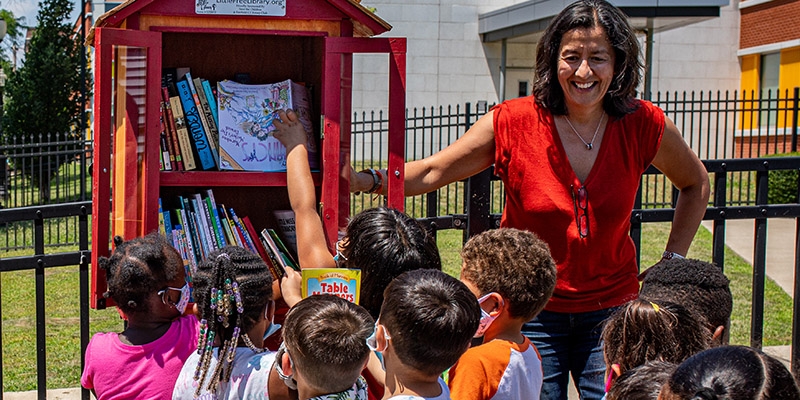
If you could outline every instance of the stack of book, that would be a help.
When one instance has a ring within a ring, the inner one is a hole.
[[[165,70],[162,76],[161,101],[161,161],[162,171],[216,170],[219,165],[219,157],[218,120],[216,96],[209,81],[199,78],[193,78],[188,68],[173,68]]]
[[[247,216],[239,217],[232,207],[226,207],[222,204],[217,205],[212,189],[208,189],[201,193],[196,193],[190,196],[177,196],[173,204],[178,204],[178,208],[170,209],[163,207],[162,199],[159,198],[159,230],[172,244],[182,256],[188,277],[193,276],[199,262],[212,252],[228,245],[236,245],[245,248],[262,257],[269,267],[274,279],[282,277],[288,267],[299,271],[300,267],[295,256],[285,245],[275,230],[265,228],[258,234]]]
[[[286,171],[286,151],[284,146],[272,136],[277,111],[290,108],[296,111],[308,137],[309,162],[312,169],[319,169],[317,146],[311,121],[310,93],[306,87],[290,80],[270,84],[256,85],[243,84],[227,80],[214,84],[203,78],[193,77],[189,68],[167,68],[163,70],[160,109],[160,165],[162,171],[223,170],[278,172]]]

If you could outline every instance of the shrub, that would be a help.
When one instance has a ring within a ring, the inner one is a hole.
[[[777,204],[798,203],[798,170],[779,170],[769,171],[768,184],[768,204]],[[800,156],[800,152],[787,153],[770,155],[765,157],[779,157]]]

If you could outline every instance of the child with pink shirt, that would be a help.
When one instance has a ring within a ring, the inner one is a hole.
[[[185,280],[185,272],[182,260],[177,251],[160,235],[155,233],[123,242],[121,237],[114,238],[116,248],[110,258],[99,259],[100,267],[106,272],[109,289],[105,296],[112,298],[127,319],[127,326],[122,332],[97,333],[92,337],[85,354],[85,366],[81,380],[82,386],[93,391],[98,400],[111,399],[170,399],[176,379],[185,361],[197,347],[198,323],[194,315],[183,315],[189,300],[190,292]]]

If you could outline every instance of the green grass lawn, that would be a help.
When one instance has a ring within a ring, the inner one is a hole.
[[[34,390],[36,386],[36,372],[34,276],[33,271],[2,272],[2,289],[3,391],[15,391]],[[48,388],[79,387],[80,372],[79,312],[78,307],[78,267],[49,268],[46,273],[47,345]],[[734,298],[731,339],[734,344],[749,344],[750,303],[751,289],[751,267],[731,251],[726,251],[726,273],[730,279]],[[768,280],[766,288],[764,342],[765,346],[789,344],[791,340],[792,301],[774,282]],[[642,266],[650,266],[659,259],[669,230],[669,223],[644,224],[643,235]],[[445,271],[457,277],[461,262],[459,253],[462,241],[462,232],[450,230],[438,232],[438,242]],[[90,310],[90,330],[92,334],[99,331],[121,331],[122,323],[115,309]],[[689,252],[689,257],[711,260],[711,234],[701,227]],[[3,257],[19,256],[24,253],[3,253]]]

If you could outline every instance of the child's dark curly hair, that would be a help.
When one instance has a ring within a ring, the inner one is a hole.
[[[532,319],[543,309],[553,293],[556,282],[556,267],[546,243],[541,240],[533,233],[513,228],[500,228],[483,232],[471,238],[462,249],[461,254],[464,263],[461,273],[461,278],[471,283],[483,294],[495,292],[501,295],[509,304],[509,314],[515,318]]]
[[[721,268],[711,263],[694,259],[673,259],[663,261],[648,269],[640,290],[640,298],[655,302],[666,301],[680,304],[707,321],[712,332],[717,326],[727,326],[732,312],[733,302],[728,279],[724,274]]]
[[[102,257],[98,259],[99,267],[105,271],[108,287],[105,297],[111,297],[122,312],[128,315],[137,313],[142,314],[150,312],[149,305],[146,300],[150,294],[164,288],[167,282],[175,279],[183,265],[181,257],[177,251],[159,234],[155,232],[144,236],[125,241],[119,236],[114,237],[115,249],[110,258]]]
[[[198,394],[206,383],[208,392],[214,392],[218,383],[229,379],[239,338],[249,344],[249,339],[246,334],[260,319],[264,314],[267,303],[272,297],[272,277],[267,266],[259,256],[241,247],[235,246],[227,246],[210,254],[199,265],[193,277],[195,299],[201,323],[198,347],[200,358],[195,374]],[[212,371],[208,370],[208,360],[213,356],[215,337],[219,345],[217,367]]]

